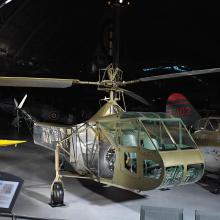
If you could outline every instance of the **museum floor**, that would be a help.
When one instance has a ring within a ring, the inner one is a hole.
[[[94,182],[86,180],[69,179],[65,179],[65,202],[66,206],[57,208],[53,208],[48,205],[50,198],[50,185],[54,177],[53,160],[53,152],[47,150],[30,143],[26,143],[15,148],[13,147],[0,149],[0,163],[1,171],[8,172],[18,176],[24,179],[24,184],[15,206],[13,210],[14,214],[27,215],[41,217],[64,219],[95,220],[111,219],[118,220],[139,220],[140,216],[140,208],[142,205],[147,206],[156,206],[165,207],[184,208],[184,219],[191,220],[195,209],[215,213],[219,211],[220,195],[216,195],[211,193],[197,184],[176,187],[166,191],[156,190],[149,191],[138,194],[113,187],[104,187]]]

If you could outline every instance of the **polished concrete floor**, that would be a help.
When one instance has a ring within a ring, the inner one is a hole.
[[[12,147],[0,149],[0,167],[1,171],[8,172],[18,176],[24,179],[24,184],[15,206],[13,210],[14,214],[28,215],[32,216],[63,219],[96,220],[139,220],[140,216],[140,208],[142,205],[147,206],[156,206],[165,207],[184,208],[185,220],[191,220],[195,209],[210,212],[219,212],[220,196],[211,193],[197,184],[175,187],[170,190],[165,191],[157,190],[146,191],[139,194],[113,187],[104,187],[92,181],[73,179],[65,179],[65,202],[66,206],[57,208],[53,208],[48,205],[50,198],[50,186],[54,177],[54,169],[53,152],[30,143],[26,143],[17,147]]]
[[[50,218],[73,220],[73,219],[84,220],[140,220],[140,210],[141,206],[171,207],[184,209],[184,220],[193,220],[194,209],[210,212],[219,212],[220,196],[211,193],[207,190],[197,184],[175,187],[170,190],[165,191],[157,190],[153,190],[139,193],[139,194],[113,187],[103,186],[93,181],[74,179],[64,179],[65,189],[65,206],[57,208],[53,208],[47,204],[50,202],[50,185],[55,177],[54,166],[54,154],[53,152],[33,144],[29,135],[29,142],[16,147],[0,148],[0,171],[11,173],[24,179],[24,183],[13,210],[13,214]],[[16,135],[6,123],[7,119],[1,116],[0,123],[0,138],[3,139],[5,137],[14,139]],[[27,133],[22,135],[26,138]]]

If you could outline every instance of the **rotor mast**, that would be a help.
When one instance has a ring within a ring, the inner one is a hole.
[[[122,77],[123,71],[117,67],[116,69],[113,64],[109,64],[105,70],[104,68],[104,72],[101,80],[100,81],[100,86],[99,90],[104,90],[109,93],[109,101],[112,102],[116,102],[120,99],[120,95],[117,95],[117,94],[122,92],[122,89],[118,87],[118,82],[122,80]]]
[[[115,95],[114,97],[114,91],[112,90],[110,90],[110,97],[109,97],[111,102],[115,101],[115,97],[114,99]]]

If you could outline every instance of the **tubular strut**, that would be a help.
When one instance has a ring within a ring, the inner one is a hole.
[[[63,183],[61,179],[59,164],[59,159],[60,147],[59,143],[56,144],[55,153],[55,167],[56,175],[54,180],[51,186],[51,200],[50,204],[53,208],[54,207],[64,206],[63,199],[64,201],[64,190]]]

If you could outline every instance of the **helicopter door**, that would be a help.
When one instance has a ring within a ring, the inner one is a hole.
[[[120,145],[126,148],[126,150],[125,149],[123,159],[124,165],[123,163],[123,168],[130,173],[135,174],[137,173],[137,146],[138,148],[137,136],[136,132],[131,130],[123,130],[120,139]],[[125,147],[129,147],[127,148]]]
[[[159,146],[156,139],[151,138],[146,132],[146,131],[138,119],[132,119],[130,118],[121,120],[116,126],[116,137],[117,149],[116,154],[115,169],[113,181],[114,184],[124,186],[122,187],[128,188],[142,190],[152,189],[157,187],[161,184],[163,176],[163,170],[164,166],[160,156],[157,149]]]
[[[118,156],[116,159],[115,167],[115,172],[113,182],[116,184],[121,185],[127,188],[139,189],[140,190],[152,189],[157,187],[161,184],[162,180],[163,168],[163,162],[159,154],[157,149],[158,145],[155,139],[149,137],[144,129],[139,124],[137,120],[133,120],[133,122],[130,118],[128,122],[121,122],[121,128],[118,132]]]
[[[145,130],[138,120],[129,118],[129,119],[114,120],[102,122],[99,123],[100,128],[99,139],[99,175],[100,177],[112,180],[112,183],[118,185],[128,188],[144,190],[154,188],[160,185],[162,181],[162,171],[163,163],[157,149],[158,146],[155,140],[154,140],[148,136]]]

